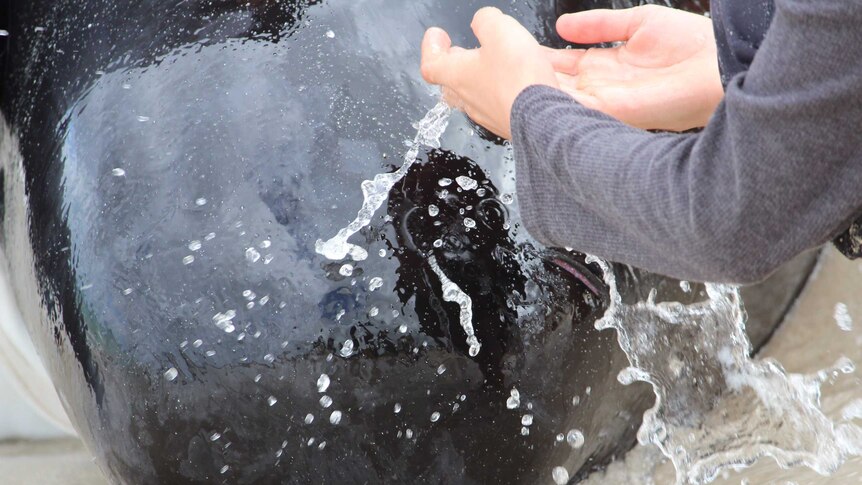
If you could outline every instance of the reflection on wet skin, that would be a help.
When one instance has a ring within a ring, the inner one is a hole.
[[[234,483],[534,483],[537,476],[587,473],[631,446],[642,413],[653,401],[649,385],[620,386],[615,376],[627,364],[612,335],[593,328],[609,297],[597,268],[575,252],[540,247],[521,227],[509,149],[483,136],[462,116],[454,116],[439,149],[419,148],[416,163],[392,188],[384,205],[350,241],[368,253],[366,260],[328,260],[315,252],[315,241],[331,236],[353,219],[362,203],[361,182],[399,167],[415,123],[436,101],[418,75],[416,45],[430,18],[461,39],[473,39],[466,18],[485,1],[403,1],[228,2],[28,2],[14,12],[1,110],[20,142],[20,153],[0,166],[5,197],[2,244],[32,333],[79,430],[105,473],[118,482],[157,483],[229,482]],[[543,42],[553,44],[554,2],[490,2],[513,11]],[[459,305],[446,300],[442,275],[471,298],[472,329],[481,347],[472,353]],[[634,272],[620,276],[624,296],[678,284]],[[26,35],[32,25],[47,27],[37,35]]]

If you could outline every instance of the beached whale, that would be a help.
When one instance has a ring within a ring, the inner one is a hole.
[[[521,227],[514,193],[514,172],[506,146],[455,114],[438,150],[423,146],[417,164],[393,189],[370,225],[350,240],[368,251],[368,259],[332,261],[315,252],[315,241],[330,237],[354,218],[362,202],[360,182],[399,166],[416,123],[437,100],[418,74],[418,45],[424,29],[433,24],[447,28],[457,44],[470,45],[469,18],[478,7],[493,3],[515,15],[545,44],[561,45],[552,30],[558,6],[552,1],[425,0],[278,1],[116,0],[79,2],[21,1],[4,12],[2,111],[4,123],[0,147],[0,248],[31,334],[73,422],[103,471],[116,483],[533,483],[551,480],[553,468],[563,466],[572,479],[632,446],[641,415],[654,399],[647,385],[620,386],[615,376],[627,364],[611,333],[593,329],[607,296],[598,271],[575,252],[541,247]],[[675,298],[697,298],[682,292],[677,282],[619,267],[628,298],[643,297],[654,287]],[[472,325],[482,348],[472,356],[457,305],[446,300],[441,273],[472,299]],[[785,280],[759,329],[771,330],[810,267],[806,262]]]

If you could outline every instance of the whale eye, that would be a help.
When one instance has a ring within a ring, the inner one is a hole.
[[[508,219],[508,211],[503,205],[494,198],[489,198],[481,201],[477,206],[475,211],[477,220],[489,229],[494,230],[502,230],[506,220]]]

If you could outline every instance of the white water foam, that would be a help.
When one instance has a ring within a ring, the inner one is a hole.
[[[428,259],[428,263],[441,282],[442,286],[443,298],[445,301],[455,303],[459,305],[459,322],[467,337],[467,343],[469,346],[469,356],[474,357],[480,352],[481,344],[476,336],[472,321],[472,300],[460,287],[449,279],[439,266],[435,256],[431,255]]]
[[[315,251],[330,260],[342,260],[349,256],[355,261],[361,261],[367,258],[368,254],[365,249],[348,242],[348,239],[370,223],[373,216],[387,198],[390,191],[395,184],[404,177],[415,162],[420,149],[423,145],[439,149],[441,136],[447,127],[451,111],[449,106],[440,100],[414,127],[418,130],[416,135],[403,159],[403,163],[399,169],[390,173],[377,174],[373,180],[366,180],[362,182],[361,187],[363,194],[363,204],[356,217],[349,225],[343,228],[333,237],[326,241],[317,240],[315,244]]]
[[[654,443],[675,466],[678,485],[710,483],[722,470],[745,468],[764,456],[771,457],[782,467],[806,466],[823,475],[834,473],[851,455],[862,455],[862,429],[845,419],[837,423],[830,420],[820,408],[820,391],[823,383],[840,373],[852,373],[856,367],[847,359],[841,359],[835,366],[812,375],[788,374],[777,361],[752,359],[750,343],[745,332],[745,315],[738,288],[724,285],[706,285],[708,300],[688,305],[676,302],[656,303],[654,291],[646,302],[624,304],[609,264],[590,257],[602,267],[612,297],[607,312],[595,325],[600,329],[614,329],[631,366],[620,374],[620,382],[644,381],[651,384],[656,395],[655,406],[646,412],[637,437],[642,445]]]

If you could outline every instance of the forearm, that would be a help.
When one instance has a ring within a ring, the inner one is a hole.
[[[748,75],[736,76],[709,126],[701,134],[654,134],[632,129],[594,111],[587,110],[562,93],[546,88],[532,87],[521,94],[513,107],[512,128],[518,166],[519,195],[526,227],[545,243],[572,247],[657,272],[688,279],[743,282],[758,280],[799,252],[831,240],[862,206],[862,153],[856,132],[862,119],[861,37],[855,27],[862,19],[862,7],[842,2],[779,1],[775,22]]]

